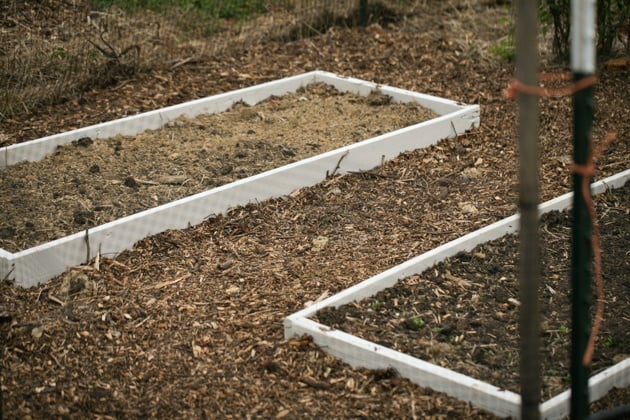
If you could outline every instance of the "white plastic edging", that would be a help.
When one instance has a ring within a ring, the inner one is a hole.
[[[477,110],[476,116],[472,113],[470,122],[478,125],[478,106],[458,104],[454,101],[376,84],[358,79],[341,77],[332,73],[320,71],[314,71],[281,79],[168,107],[143,113],[21,143],[3,147],[0,151],[0,169],[22,162],[39,160],[55,151],[57,147],[87,136],[94,140],[112,137],[116,135],[131,136],[149,130],[161,128],[167,123],[181,117],[193,118],[200,115],[224,112],[240,101],[250,105],[254,105],[272,96],[280,96],[294,92],[307,85],[321,82],[330,84],[343,92],[353,92],[362,95],[367,95],[377,87],[384,93],[392,96],[394,102],[415,102],[441,115],[454,112],[465,108]]]
[[[0,280],[8,279],[11,273],[11,269],[10,260],[13,256],[13,255],[0,248]]]
[[[167,123],[180,117],[192,118],[204,114],[211,114],[224,112],[240,101],[253,105],[273,95],[280,96],[290,92],[294,92],[301,87],[314,82],[317,71],[266,83],[175,105],[160,109],[102,123],[5,147],[0,154],[0,169],[25,161],[36,161],[55,151],[58,146],[69,143],[84,137],[89,137],[94,140],[112,137],[116,135],[131,136],[149,130],[161,128]]]
[[[619,388],[624,388],[630,386],[630,357],[607,369],[595,375],[589,379],[589,399],[591,403],[603,397],[614,387]],[[541,419],[559,419],[564,418],[570,414],[570,389],[541,404]]]
[[[323,308],[330,306],[336,307],[371,296],[395,284],[400,280],[414,274],[419,274],[439,262],[462,251],[469,251],[480,244],[518,231],[519,215],[513,215],[443,245],[405,262],[293,314],[284,319],[284,338],[289,338],[306,334],[312,336],[315,342],[327,351],[353,366],[358,366],[371,368],[403,367],[399,374],[424,387],[428,387],[471,403],[501,416],[511,416],[518,417],[520,413],[520,395],[516,401],[504,391],[500,391],[488,384],[481,388],[468,389],[471,378],[462,384],[462,374],[446,369],[450,373],[445,376],[443,368],[433,365],[437,370],[427,370],[427,362],[392,350],[384,352],[383,347],[340,331],[333,330],[308,318]],[[593,397],[600,398],[613,386],[630,386],[630,370],[626,363],[628,359],[591,378]],[[591,185],[593,194],[599,194],[611,189],[623,186],[630,178],[630,169],[597,182]],[[568,397],[563,393],[540,406],[546,419],[554,419],[564,417],[559,415],[568,403]],[[539,215],[554,210],[560,211],[571,207],[573,194],[568,193],[539,205]],[[409,358],[413,359],[413,363],[409,363]]]
[[[312,336],[314,341],[327,352],[353,366],[358,366],[370,369],[381,369],[394,368],[400,376],[405,377],[422,386],[428,386],[436,391],[442,392],[465,401],[471,401],[477,407],[506,416],[516,416],[520,408],[520,395],[507,390],[503,390],[484,382],[425,361],[354,336],[338,330],[333,330],[306,318],[301,318],[294,322],[308,334]]]
[[[320,182],[339,165],[338,173],[371,169],[403,152],[427,147],[442,139],[455,136],[479,125],[479,106],[459,105],[452,101],[381,86],[356,79],[344,78],[323,72],[313,72],[303,75],[280,80],[226,94],[215,97],[187,103],[192,109],[176,106],[119,120],[90,128],[92,135],[113,135],[115,130],[142,132],[146,126],[140,117],[144,115],[151,125],[159,120],[162,124],[177,117],[186,110],[188,116],[224,109],[239,101],[254,103],[273,95],[294,91],[305,85],[318,82],[335,83],[341,91],[354,91],[366,95],[376,88],[396,95],[395,100],[401,102],[416,102],[449,113],[436,118],[259,174],[89,229],[20,252],[0,254],[0,278],[13,279],[16,286],[29,287],[37,285],[63,272],[69,267],[83,263],[98,254],[114,256],[146,237],[170,229],[179,229],[200,223],[208,217],[224,213],[230,208],[288,194],[296,189],[314,185]],[[74,130],[55,139],[51,143],[66,142],[85,136],[87,132],[78,133]]]
[[[420,93],[412,92],[398,88],[387,86],[377,84],[350,77],[340,77],[332,73],[317,72],[316,77],[316,81],[332,85],[338,90],[344,92],[351,92],[363,96],[369,95],[376,87],[384,94],[392,97],[393,102],[400,103],[405,103],[410,102],[409,99],[411,95],[420,106],[430,109],[439,115],[444,115],[458,110],[467,105],[448,99],[442,98]]]

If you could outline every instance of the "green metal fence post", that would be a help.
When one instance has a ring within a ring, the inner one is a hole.
[[[589,394],[588,385],[589,369],[583,365],[583,357],[590,334],[590,307],[592,264],[592,250],[591,245],[592,227],[582,188],[582,175],[573,173],[573,188],[572,267],[571,275],[572,297],[572,341],[570,374],[571,372],[571,418],[575,420],[587,419],[589,412]],[[574,81],[578,81],[595,73],[595,0],[573,0],[571,7],[571,26],[572,30],[571,63]],[[593,88],[589,87],[575,93],[573,97],[574,114],[573,119],[574,143],[574,163],[582,166],[587,162],[593,118]]]
[[[360,26],[364,27],[367,25],[368,17],[368,0],[360,0],[359,9],[359,22]]]

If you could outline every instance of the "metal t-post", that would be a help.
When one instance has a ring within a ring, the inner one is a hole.
[[[574,172],[573,177],[573,187],[572,266],[571,276],[572,296],[572,340],[570,372],[571,376],[571,419],[587,419],[589,412],[589,394],[588,385],[589,369],[583,365],[583,357],[590,334],[590,308],[592,265],[592,249],[591,245],[592,227],[582,188],[583,176]],[[595,74],[595,23],[596,15],[595,0],[573,0],[571,11],[571,28],[572,32],[571,63],[574,82]],[[587,162],[593,117],[593,88],[589,87],[575,93],[573,97],[574,114],[573,123],[574,145],[574,163],[582,166]]]
[[[359,25],[363,27],[367,26],[368,14],[368,0],[359,0]]]
[[[539,184],[538,129],[538,102],[536,96],[519,93],[518,98],[519,122],[518,130],[519,142],[519,210],[520,214],[519,245],[519,267],[521,307],[520,314],[520,376],[521,398],[521,418],[527,420],[540,418],[541,379],[540,374],[540,322],[538,296],[538,290],[540,281],[538,220]],[[519,0],[517,4],[516,43],[516,77],[520,82],[534,87],[538,82],[538,50],[537,37],[538,15],[537,2],[529,0]]]

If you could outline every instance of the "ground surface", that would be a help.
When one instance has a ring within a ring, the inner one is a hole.
[[[16,142],[315,69],[320,69],[481,105],[483,122],[479,129],[426,150],[404,154],[373,173],[339,176],[297,195],[237,209],[194,228],[149,237],[114,260],[102,258],[35,289],[17,290],[4,282],[0,289],[2,360],[1,380],[5,414],[10,417],[90,416],[134,417],[342,417],[415,418],[446,417],[493,418],[467,404],[420,388],[387,372],[374,372],[352,368],[332,358],[305,339],[283,340],[282,319],[306,303],[336,292],[418,254],[513,213],[517,210],[517,173],[516,106],[501,95],[514,71],[513,66],[488,54],[488,47],[508,33],[502,21],[510,12],[488,1],[449,1],[417,6],[414,14],[379,27],[333,29],[312,38],[288,42],[264,39],[207,56],[200,56],[177,68],[141,74],[107,89],[93,89],[76,99],[1,124],[6,142]],[[628,168],[630,125],[627,73],[602,70],[596,92],[595,139],[614,129],[619,137],[599,159],[597,179]],[[571,100],[541,99],[541,201],[557,196],[570,189]],[[628,401],[623,391],[599,408]],[[543,67],[549,71],[559,70],[547,60]]]
[[[252,107],[240,103],[223,114],[201,116],[192,120],[181,118],[170,123],[163,129],[150,131],[131,137],[120,136],[95,141],[86,137],[60,148],[53,154],[41,160],[12,166],[0,172],[0,196],[9,197],[3,209],[4,216],[0,224],[0,247],[13,253],[49,241],[243,178],[343,146],[433,118],[435,114],[414,104],[389,104],[391,98],[375,91],[371,96],[363,97],[350,93],[342,94],[330,86],[313,85],[285,97],[275,98]]]
[[[418,275],[411,276],[367,299],[337,308],[325,308],[317,313],[317,320],[326,325],[484,381],[504,389],[519,393],[519,312],[518,235],[510,235],[478,246],[469,253],[461,253]],[[571,228],[569,212],[553,212],[543,216],[541,223],[542,279],[539,295],[542,303],[543,363],[543,399],[549,399],[570,387],[569,366],[571,341],[570,328],[571,308],[568,258],[570,254]],[[591,366],[592,373],[596,373],[630,356],[630,332],[626,328],[630,315],[627,303],[630,299],[630,262],[627,258],[627,244],[630,239],[630,182],[624,188],[598,197],[598,210],[603,231],[603,269],[605,276],[606,327],[601,330],[598,350]]]

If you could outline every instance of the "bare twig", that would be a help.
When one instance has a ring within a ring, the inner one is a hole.
[[[85,236],[84,238],[86,246],[86,259],[85,263],[87,264],[90,260],[90,253],[91,255],[89,236],[89,230],[87,227],[85,230]]]
[[[327,170],[326,174],[326,178],[328,179],[334,177],[336,173],[340,168],[341,161],[349,154],[349,150],[346,150],[340,157],[333,171],[329,174]]]
[[[166,281],[153,285],[148,288],[152,289],[160,289],[180,282],[187,279],[191,276],[191,272],[186,274],[176,279],[168,281]]]
[[[62,306],[66,305],[65,304],[62,300],[49,293],[47,296],[49,300]]]
[[[303,377],[300,377],[299,381],[312,387],[316,389],[330,389],[332,386],[329,382],[318,381],[312,378],[310,378],[306,376],[301,376]]]
[[[121,52],[117,52],[115,48],[105,39],[105,33],[107,33],[106,29],[99,34],[100,41],[104,44],[106,48],[104,48],[91,40],[87,40],[91,44],[106,57],[110,59],[115,61],[120,64],[120,59],[130,51],[135,49],[138,55],[140,51],[140,46],[137,44],[133,44],[124,48]]]
[[[14,270],[15,268],[14,264],[11,268],[3,278],[2,280],[3,282],[8,281],[9,277]]]

